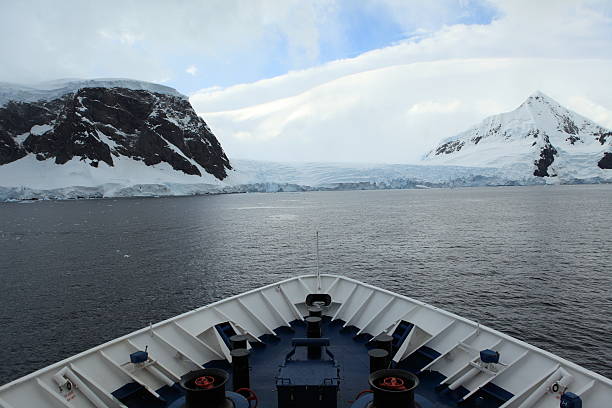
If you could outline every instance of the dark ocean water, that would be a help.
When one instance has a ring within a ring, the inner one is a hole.
[[[292,276],[315,272],[314,233],[320,231],[321,272],[347,275],[435,305],[477,321],[562,356],[606,376],[612,378],[612,255],[612,186],[515,187],[426,190],[326,192],[228,195],[196,197],[19,203],[0,203],[0,384],[74,354],[147,325],[234,294]]]

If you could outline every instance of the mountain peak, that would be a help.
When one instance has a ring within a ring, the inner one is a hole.
[[[527,98],[530,99],[535,99],[540,98],[551,99],[541,91],[540,90],[536,90]]]
[[[473,166],[501,166],[521,163],[534,168],[533,175],[541,177],[559,175],[558,169],[578,169],[591,167],[592,174],[598,177],[608,177],[612,174],[605,175],[600,172],[611,167],[605,159],[609,155],[612,141],[612,133],[586,118],[566,108],[540,91],[535,91],[516,110],[487,117],[481,123],[453,137],[444,140],[425,157],[429,159],[435,159],[451,164]]]
[[[565,108],[555,100],[542,92],[536,89],[516,110],[517,112],[525,109],[532,112],[539,112],[548,111],[553,113],[556,112],[564,112],[568,110]]]
[[[542,91],[537,90],[531,94],[525,101],[523,104],[528,103],[528,104],[535,103],[552,103],[556,105],[560,104],[547,95],[542,92]]]

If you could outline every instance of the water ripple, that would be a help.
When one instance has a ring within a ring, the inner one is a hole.
[[[612,217],[612,185],[432,190],[327,192],[234,195],[199,197],[52,202],[39,202],[34,205],[0,204],[0,294],[1,353],[0,384],[138,328],[237,293],[292,276],[314,272],[314,230],[320,230],[320,263],[322,272],[347,275],[432,304],[498,329],[612,378],[612,368],[607,360],[612,353],[612,310],[610,260]]]

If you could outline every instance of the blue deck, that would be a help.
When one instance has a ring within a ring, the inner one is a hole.
[[[322,326],[323,336],[329,338],[331,343],[329,349],[334,355],[340,366],[340,385],[338,395],[338,408],[349,408],[361,390],[368,390],[369,362],[367,343],[371,336],[367,335],[355,336],[357,329],[353,327],[342,328],[344,321],[331,321],[324,317]],[[306,337],[306,325],[300,321],[293,321],[290,327],[282,327],[275,330],[277,337],[266,335],[261,338],[264,344],[253,344],[250,357],[250,377],[251,387],[256,393],[259,399],[259,408],[277,408],[276,378],[286,355],[292,350],[291,339],[297,337]],[[459,399],[468,392],[460,388],[453,393],[444,388],[438,390],[436,386],[445,378],[441,374],[433,373],[419,374],[420,384],[416,391],[415,399],[421,408],[438,408],[463,407],[496,408],[513,395],[495,386],[490,386],[475,394],[470,400],[458,404]],[[117,396],[122,395],[122,400],[129,408],[159,407],[164,408],[181,395],[181,391],[177,387],[162,387],[160,394],[166,398],[165,402],[157,400],[130,384],[112,393]],[[415,372],[437,356],[437,351],[424,348],[396,367]],[[231,367],[225,360],[211,361],[204,366],[226,369],[231,375]],[[129,399],[120,393],[127,389],[133,393]]]

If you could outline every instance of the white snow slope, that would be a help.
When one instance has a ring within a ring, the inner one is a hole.
[[[224,184],[198,166],[203,176],[188,175],[175,170],[167,163],[162,163],[152,166],[147,166],[142,162],[122,156],[114,158],[114,168],[101,161],[96,169],[86,162],[75,158],[62,165],[55,164],[54,158],[42,161],[37,160],[32,154],[22,159],[0,166],[0,201],[7,201],[29,199],[57,199],[147,196],[182,195],[202,194],[218,192]]]
[[[539,159],[542,148],[550,144],[556,151],[553,161],[548,170],[549,175],[561,181],[601,179],[612,180],[612,169],[600,169],[596,163],[604,156],[604,152],[612,152],[612,137],[609,130],[572,111],[565,108],[549,97],[538,91],[533,94],[514,111],[488,117],[479,124],[455,136],[442,141],[439,146],[427,154],[424,159],[424,164],[464,166],[494,166],[500,168],[524,168],[525,174],[533,173],[535,166],[534,162]]]

